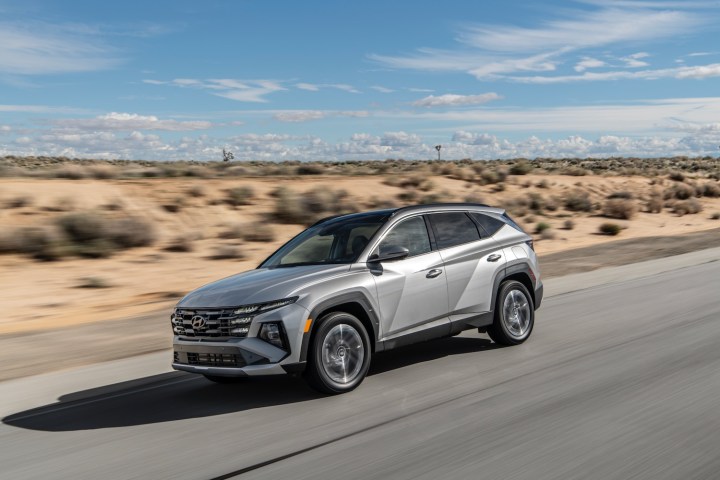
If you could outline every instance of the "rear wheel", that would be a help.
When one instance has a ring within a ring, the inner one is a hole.
[[[501,284],[497,299],[493,324],[487,328],[487,333],[495,343],[506,345],[516,345],[524,342],[531,334],[534,324],[534,306],[531,295],[523,284],[517,281],[511,280]]]
[[[350,391],[357,387],[364,379],[369,368],[371,356],[369,337],[362,323],[354,316],[344,312],[333,312],[321,318],[312,340],[308,354],[308,366],[304,375],[309,384],[315,389],[324,393],[336,394]]]

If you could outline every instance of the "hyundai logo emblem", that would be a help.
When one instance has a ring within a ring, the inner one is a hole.
[[[204,330],[206,326],[206,318],[200,315],[192,316],[191,323],[193,330]]]

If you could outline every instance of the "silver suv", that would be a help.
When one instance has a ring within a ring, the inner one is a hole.
[[[459,203],[414,206],[345,215],[320,220],[278,249],[256,269],[217,281],[191,292],[178,303],[171,318],[174,335],[174,369],[201,374],[213,381],[227,383],[248,376],[289,373],[302,374],[314,388],[327,393],[342,393],[356,388],[367,374],[372,354],[417,342],[455,335],[470,328],[485,332],[498,344],[513,345],[526,341],[534,326],[534,312],[542,302],[543,288],[532,239],[502,209],[476,204]]]

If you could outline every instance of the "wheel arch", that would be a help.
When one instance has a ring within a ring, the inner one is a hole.
[[[331,312],[344,312],[355,316],[363,325],[366,329],[371,342],[371,352],[375,352],[379,328],[379,321],[368,299],[360,292],[344,294],[322,302],[311,309],[309,317],[312,320],[309,331],[303,334],[302,344],[301,348],[299,362],[306,362],[309,346],[314,336],[318,322],[323,316]]]
[[[495,280],[493,287],[493,295],[491,304],[493,312],[495,310],[495,306],[500,287],[503,282],[510,280],[514,280],[523,284],[527,289],[531,297],[535,310],[538,307],[537,302],[535,284],[533,280],[534,276],[530,267],[527,263],[520,263],[506,267],[506,268],[502,275],[498,275]]]

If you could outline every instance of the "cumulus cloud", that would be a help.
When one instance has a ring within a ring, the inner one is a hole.
[[[396,132],[386,132],[380,139],[380,145],[395,147],[404,147],[418,145],[422,144],[422,140],[420,136],[402,131]]]
[[[183,78],[179,78],[167,81],[148,79],[143,80],[144,83],[154,85],[168,85],[181,88],[189,88],[205,90],[213,95],[241,102],[263,103],[268,101],[265,97],[269,94],[276,92],[287,90],[279,81],[271,80],[206,79],[208,80]]]
[[[105,44],[98,36],[95,29],[80,25],[61,25],[38,22],[26,23],[0,22],[0,73],[27,75],[52,74],[103,70],[114,67],[122,61],[117,50]]]
[[[412,105],[418,107],[458,106],[469,105],[478,105],[503,98],[495,92],[476,95],[468,95],[446,94],[437,96],[431,95],[413,102]]]
[[[208,129],[212,127],[212,123],[207,121],[181,121],[170,119],[160,119],[155,116],[144,116],[136,114],[111,112],[107,114],[98,116],[94,118],[64,119],[53,120],[51,124],[64,128],[82,130],[105,131],[161,130],[166,131],[187,131]]]

